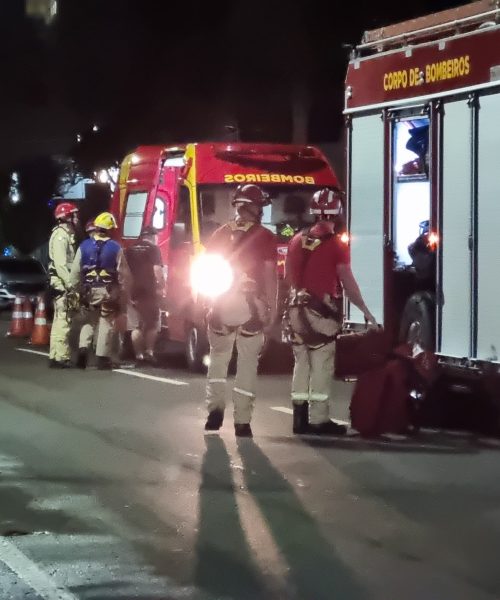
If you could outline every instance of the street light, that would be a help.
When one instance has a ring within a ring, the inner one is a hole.
[[[9,199],[10,203],[14,205],[18,204],[21,200],[21,195],[19,191],[19,176],[17,172],[12,172],[11,177],[11,181],[9,191]]]

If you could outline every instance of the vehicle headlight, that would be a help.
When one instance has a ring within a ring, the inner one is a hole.
[[[215,298],[225,293],[231,288],[234,278],[233,269],[227,260],[220,255],[205,253],[197,256],[194,260],[191,266],[191,284],[193,291],[201,295],[211,298]]]

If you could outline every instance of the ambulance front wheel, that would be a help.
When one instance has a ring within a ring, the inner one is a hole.
[[[428,292],[420,292],[412,295],[406,302],[401,321],[399,336],[399,341],[405,343],[418,344],[422,349],[433,351],[435,347],[435,300],[432,294]]]
[[[186,359],[189,370],[197,373],[206,372],[208,364],[209,346],[206,334],[202,329],[192,324],[187,331],[185,354],[186,352]]]

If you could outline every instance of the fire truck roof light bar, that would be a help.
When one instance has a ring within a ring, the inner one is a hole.
[[[436,32],[445,29],[455,28],[470,21],[480,20],[485,17],[500,14],[500,7],[492,10],[482,13],[465,17],[444,23],[395,35],[387,38],[382,38],[378,40],[360,44],[355,48],[358,50],[362,50],[377,47],[381,47],[390,42],[393,42],[400,39],[408,39],[425,33]]]
[[[473,92],[494,87],[500,86],[500,80],[452,90],[444,92],[436,92],[436,93],[418,97],[413,97],[405,99],[395,100],[374,104],[344,109],[343,114],[350,114],[362,112],[367,112],[385,108],[405,108],[412,103],[415,105],[415,102],[418,101],[418,106],[436,98],[441,98]]]
[[[314,153],[313,149],[307,146],[302,149],[294,151],[292,150],[284,150],[277,148],[266,149],[259,148],[258,150],[250,148],[245,148],[230,146],[228,146],[224,149],[216,151],[216,156],[220,155],[225,156],[233,155],[236,156],[250,156],[254,157],[263,156],[281,156],[285,158],[317,158]]]

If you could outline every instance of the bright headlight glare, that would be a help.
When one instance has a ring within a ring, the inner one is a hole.
[[[228,291],[233,283],[233,271],[229,263],[219,254],[201,254],[194,259],[191,268],[191,285],[194,291],[198,294],[212,298],[215,298]]]

